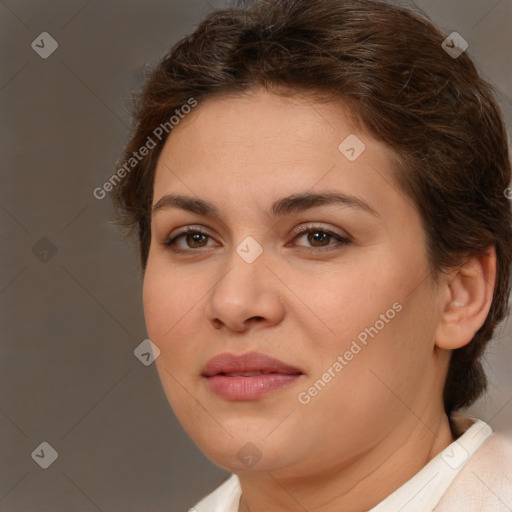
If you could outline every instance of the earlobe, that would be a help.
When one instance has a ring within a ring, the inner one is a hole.
[[[441,313],[435,339],[437,347],[448,350],[456,349],[466,345],[472,340],[475,334],[484,323],[491,306],[492,302],[496,278],[496,257],[495,248],[491,247],[483,253],[471,255],[463,265],[449,273],[447,278],[443,284],[444,290]]]

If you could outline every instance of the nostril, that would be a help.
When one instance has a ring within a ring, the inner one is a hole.
[[[212,321],[214,328],[219,329],[221,328],[222,324],[222,322],[218,319],[216,318],[212,320]]]

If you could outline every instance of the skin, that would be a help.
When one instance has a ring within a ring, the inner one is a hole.
[[[242,492],[239,511],[295,510],[356,512],[370,509],[418,472],[430,460],[454,440],[441,398],[451,350],[467,343],[483,323],[490,307],[495,277],[495,255],[492,247],[486,254],[469,258],[465,266],[442,273],[439,283],[434,283],[427,260],[425,232],[413,203],[396,185],[392,150],[350,121],[350,113],[341,103],[321,103],[303,95],[287,99],[256,88],[244,95],[210,99],[200,104],[171,132],[158,162],[154,186],[154,205],[166,194],[183,194],[213,202],[220,211],[220,219],[175,208],[161,208],[153,215],[151,247],[144,278],[143,297],[148,336],[162,351],[156,362],[163,388],[179,421],[196,444],[213,462],[240,477]],[[255,401],[229,401],[211,393],[200,373],[210,358],[224,352],[240,354],[259,351],[298,368],[304,373],[297,381]],[[293,193],[328,191],[350,194],[369,204],[379,216],[342,204],[326,205],[276,218],[269,213],[271,203]],[[326,372],[364,329],[374,325],[397,301],[403,308],[306,406],[296,398]],[[356,134],[367,148],[355,161],[349,161],[337,148],[349,134]],[[196,238],[184,235],[176,242],[179,254],[162,244],[182,226],[199,226],[209,236]],[[253,262],[248,264],[235,250],[248,235],[258,242],[264,252]],[[250,468],[236,454],[249,441],[262,459]],[[293,231],[312,222],[321,240]],[[326,230],[349,238],[352,242],[344,245],[320,234]]]

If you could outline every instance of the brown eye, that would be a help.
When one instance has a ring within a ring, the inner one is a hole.
[[[208,247],[208,242],[212,240],[211,236],[195,228],[188,228],[174,236],[170,236],[163,244],[165,247],[177,252],[204,248]]]
[[[313,252],[324,252],[342,247],[350,244],[353,241],[347,237],[324,229],[320,226],[306,226],[297,233],[292,244],[303,248],[302,250]],[[306,243],[303,242],[304,239]]]
[[[310,231],[307,235],[308,240],[311,245],[318,247],[322,247],[327,245],[331,238],[331,234],[321,231]]]
[[[202,233],[187,233],[185,237],[185,238],[187,245],[191,248],[203,247],[206,245],[208,236]]]

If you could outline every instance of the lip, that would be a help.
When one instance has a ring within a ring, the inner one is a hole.
[[[203,370],[202,375],[207,381],[210,391],[226,400],[254,400],[264,396],[292,383],[304,374],[301,370],[279,360],[257,352],[252,352],[240,355],[225,353],[213,357],[206,365]],[[250,372],[263,372],[257,375],[244,376],[239,374]]]

